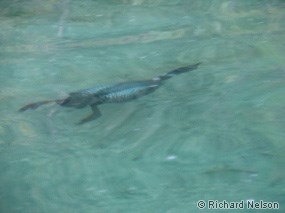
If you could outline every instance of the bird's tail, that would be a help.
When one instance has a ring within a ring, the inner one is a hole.
[[[60,104],[63,100],[49,100],[45,101],[42,101],[28,104],[19,109],[18,111],[21,112],[25,111],[29,109],[35,109],[43,105],[51,103],[56,103]]]
[[[157,78],[160,80],[166,80],[176,75],[180,75],[179,74],[191,71],[197,69],[198,67],[201,63],[200,61],[199,63],[193,64],[188,66],[182,67],[176,69],[166,73],[166,74],[158,76]]]

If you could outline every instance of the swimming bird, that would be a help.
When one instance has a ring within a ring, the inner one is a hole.
[[[87,106],[91,106],[92,114],[82,119],[78,124],[82,124],[91,121],[100,117],[102,112],[98,109],[98,105],[109,103],[117,103],[130,101],[146,95],[152,93],[162,85],[164,81],[176,75],[194,70],[198,68],[201,63],[197,63],[191,65],[178,68],[164,74],[153,78],[149,80],[133,81],[129,81],[121,83],[115,84],[105,85],[101,85],[69,93],[69,95],[67,98],[61,99],[41,101],[33,103],[28,104],[19,109],[20,113],[29,109],[35,109],[45,104],[54,103],[58,104],[64,107],[83,108]]]

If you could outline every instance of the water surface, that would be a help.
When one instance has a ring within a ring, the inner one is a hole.
[[[51,0],[25,1],[8,0],[0,2],[0,113],[0,212],[199,212],[195,202],[199,200],[225,200],[229,201],[252,200],[276,201],[280,203],[280,211],[284,210],[285,202],[284,141],[285,67],[285,24],[284,1],[232,1],[145,0],[91,1]],[[69,109],[51,105],[23,113],[18,113],[17,109],[30,102],[64,97],[70,92],[99,84],[151,78],[175,68],[202,61],[201,66],[196,71],[175,77],[154,93],[138,100],[122,104],[112,104],[99,106],[103,115],[99,120],[80,126],[74,124],[89,113],[90,109]]]

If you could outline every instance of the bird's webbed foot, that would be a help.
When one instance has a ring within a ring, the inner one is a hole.
[[[96,119],[100,117],[101,116],[101,112],[100,111],[97,107],[96,105],[90,105],[90,106],[92,110],[92,114],[91,114],[88,116],[84,118],[79,122],[76,124],[80,125],[85,123]]]

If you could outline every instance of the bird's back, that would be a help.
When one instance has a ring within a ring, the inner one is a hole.
[[[160,86],[160,82],[151,80],[147,80],[145,81],[134,81],[116,84],[110,87],[103,89],[96,93],[96,97],[98,97],[102,102],[103,103],[112,103],[129,101],[148,94],[154,91]]]

